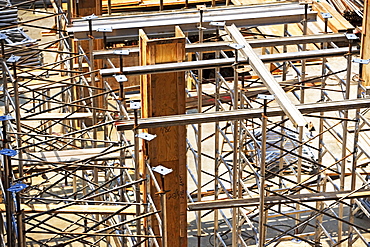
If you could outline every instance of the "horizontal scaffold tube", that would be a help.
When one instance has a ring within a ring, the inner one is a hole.
[[[231,66],[235,62],[235,58],[224,58],[222,59],[216,59],[195,61],[175,63],[169,63],[141,66],[123,67],[122,73],[126,75],[136,75],[158,73],[164,73],[176,71],[183,71],[201,69],[209,69],[217,67],[227,67]],[[335,48],[331,49],[308,51],[304,51],[288,53],[271,54],[265,55],[260,55],[259,58],[265,63],[272,63],[276,62],[289,61],[327,57],[331,57],[342,56],[348,53],[348,48]],[[115,75],[120,73],[120,68],[113,68],[109,69],[101,69],[100,73],[103,77],[107,77]],[[248,64],[248,60],[240,58],[239,60],[239,64]],[[359,49],[353,47],[352,54],[359,54]]]
[[[276,38],[254,39],[247,39],[248,43],[254,48],[268,47],[288,45],[306,44],[313,43],[349,42],[344,33],[334,33],[332,34],[322,34],[301,36],[281,37]],[[185,45],[186,52],[209,52],[225,50],[234,50],[230,46],[233,42],[218,41],[220,42],[193,43]],[[116,50],[112,49],[113,50],[104,50],[94,51],[93,54],[95,59],[109,58],[113,57],[117,57]],[[139,53],[139,46],[122,49],[127,51],[131,54]]]
[[[129,40],[138,38],[138,30],[143,29],[147,35],[152,37],[170,35],[174,34],[175,26],[179,26],[184,32],[193,33],[197,33],[199,29],[200,13],[196,10],[181,10],[177,11],[173,11],[157,13],[128,15],[108,17],[100,17],[92,20],[92,34],[95,39],[103,39],[103,32],[98,32],[98,28],[111,28],[113,32],[105,32],[106,37],[110,40],[122,40],[122,38]],[[292,23],[300,23],[304,18],[305,11],[304,6],[294,3],[281,3],[277,4],[270,4],[250,6],[228,6],[228,8],[211,8],[204,11],[202,26],[206,32],[212,32],[216,30],[216,26],[212,26],[210,22],[221,22],[225,21],[226,25],[236,24],[239,27],[250,27],[266,25],[272,25]],[[82,40],[87,40],[89,32],[89,22],[83,19],[74,19],[71,26],[67,30],[75,39]],[[307,17],[307,21],[316,21],[317,17],[317,12],[313,11],[309,11]]]
[[[258,108],[254,109],[244,109],[233,111],[225,111],[213,113],[202,113],[178,115],[167,116],[139,119],[137,128],[142,129],[151,128],[172,126],[215,122],[220,121],[228,121],[244,119],[259,118],[263,112],[263,108]],[[367,99],[359,99],[336,101],[296,105],[297,109],[303,114],[317,113],[321,112],[336,111],[344,110],[370,108],[370,99],[366,98]],[[122,121],[116,122],[119,131],[130,130],[134,128],[134,124],[133,119],[129,121]],[[280,107],[267,107],[267,114],[269,117],[285,115]]]

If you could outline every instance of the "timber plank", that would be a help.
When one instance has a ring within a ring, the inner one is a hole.
[[[92,113],[49,113],[43,113],[35,116],[27,117],[27,115],[22,116],[21,120],[59,120],[68,118],[69,120],[73,119],[77,119],[92,118]],[[33,113],[30,115],[34,115]]]
[[[236,42],[245,46],[239,50],[245,59],[248,59],[253,70],[261,79],[271,94],[275,96],[275,99],[282,108],[286,114],[295,125],[300,126],[304,126],[306,121],[302,115],[299,111],[286,95],[285,93],[278,83],[268,70],[267,70],[262,61],[249,44],[244,38],[236,26],[234,25],[226,27],[226,30],[231,38]]]
[[[54,214],[78,214],[76,213],[85,214],[112,214],[123,208],[122,206],[100,205],[73,205],[57,209],[65,205],[49,204],[21,204],[21,209],[26,213],[37,213],[46,212],[50,210],[55,210],[51,212]],[[136,212],[135,207],[131,206],[126,209],[117,214],[119,215],[134,215]],[[0,211],[5,213],[5,205],[0,203]]]
[[[328,26],[332,31],[337,33],[340,32],[344,32],[355,29],[353,25],[352,25],[325,0],[318,1],[320,2],[314,1],[313,4],[313,10],[322,13],[330,13],[333,17],[328,19]],[[322,20],[323,18],[321,14],[318,15]]]
[[[346,199],[366,197],[370,196],[370,190],[362,190],[352,193],[351,191],[331,192],[324,192],[304,194],[284,195],[292,199],[290,200],[280,196],[269,196],[265,197],[265,205],[271,205],[288,203],[292,203],[292,201],[305,202],[327,201],[330,200],[337,200],[343,197],[346,197]],[[193,203],[189,203],[188,206],[189,211],[200,210],[207,210],[224,208],[243,207],[247,207],[258,206],[260,198],[234,199],[222,200],[212,201]]]
[[[86,148],[84,149],[56,151],[28,153],[24,153],[25,159],[32,160],[36,162],[42,161],[53,162],[74,162],[79,160],[83,160],[94,157],[100,154],[102,155],[94,160],[116,159],[120,157],[120,149],[116,149],[118,150],[108,154],[104,154],[107,149],[105,148]],[[111,149],[107,151],[112,151],[115,149]]]

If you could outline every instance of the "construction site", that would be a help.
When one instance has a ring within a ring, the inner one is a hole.
[[[355,247],[370,246],[370,34],[370,7],[367,0],[297,0],[288,1],[266,0],[27,0],[0,0],[0,7],[0,84],[1,159],[0,247],[209,247],[274,246]]]

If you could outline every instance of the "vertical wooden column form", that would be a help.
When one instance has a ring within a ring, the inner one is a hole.
[[[88,35],[89,40],[74,41],[72,47],[72,52],[79,53],[79,45],[88,56],[91,61],[90,71],[104,67],[101,59],[94,60],[92,54],[93,50],[100,50],[104,49],[104,44],[102,39],[93,39],[95,38]],[[102,0],[81,0],[77,1],[72,1],[71,6],[72,18],[84,17],[89,16],[93,14],[98,16],[102,16]],[[103,79],[96,77],[95,74],[91,77],[91,84],[99,88],[103,88]],[[94,98],[96,104],[95,107],[104,108],[104,96],[99,96]],[[104,91],[98,90],[95,91],[94,94],[102,93]],[[86,72],[87,72],[87,68],[81,68]],[[92,22],[92,27],[94,27],[94,19]]]
[[[370,59],[370,49],[368,48],[370,44],[370,36],[369,32],[370,28],[370,19],[368,15],[370,14],[370,9],[369,0],[365,0],[364,9],[363,22],[362,29],[362,33],[361,54],[361,58],[364,59]],[[370,64],[364,64],[363,66],[361,78],[362,78],[362,85],[365,87],[370,87]]]
[[[102,14],[102,0],[83,0],[75,1],[71,0],[70,2],[70,6],[72,18],[84,17],[89,16],[93,14],[99,16],[103,15]],[[94,45],[94,50],[98,50],[103,49],[103,42],[100,38],[99,40],[95,40]],[[81,46],[86,53],[90,52],[89,51],[89,42],[87,41],[81,41]],[[73,47],[74,48],[74,52],[78,53],[77,45],[76,41]]]
[[[92,14],[99,15],[97,16],[102,15],[102,0],[81,0],[77,1],[71,1],[70,6],[72,14],[72,18],[81,17],[87,16]]]
[[[155,128],[147,130],[151,134],[157,134],[156,138],[148,143],[144,148],[144,152],[150,160],[150,166],[154,167],[162,165],[173,170],[173,172],[165,176],[164,181],[165,187],[163,188],[167,191],[166,214],[166,222],[167,230],[166,234],[167,240],[166,246],[187,246],[187,203],[186,190],[187,186],[186,171],[186,126],[171,126],[173,127]],[[140,79],[141,85],[142,118],[181,114],[185,114],[185,72],[172,72],[168,73],[142,75]],[[162,39],[149,39],[143,30],[139,30],[140,60],[140,65],[149,65],[172,62],[182,62],[185,58],[185,36],[179,27],[175,27],[175,37]],[[157,192],[153,183],[150,186],[150,193],[154,201],[156,208],[161,208],[160,197]],[[155,217],[150,218],[150,225],[157,236],[160,231],[159,224]],[[160,176],[156,174],[158,182],[163,189],[162,183]]]

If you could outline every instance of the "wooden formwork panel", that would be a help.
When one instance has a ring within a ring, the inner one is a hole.
[[[167,227],[167,246],[176,246],[183,247],[187,246],[187,221],[186,172],[186,130],[185,126],[173,126],[164,128],[153,128],[148,130],[149,133],[158,135],[155,139],[147,143],[144,147],[144,152],[150,159],[150,163],[152,167],[162,165],[173,170],[170,174],[166,175],[164,179],[164,190],[169,191],[167,195],[166,210],[167,214],[165,223]],[[141,75],[141,91],[142,113],[143,118],[158,116],[163,116],[181,114],[185,114],[185,72],[169,72],[171,73]],[[185,36],[177,26],[175,38],[155,39],[149,39],[142,29],[140,32],[140,65],[147,65],[172,62],[182,62],[185,58]],[[160,203],[160,199],[153,183],[149,189],[157,208],[161,208]],[[152,217],[151,223],[155,233],[159,233],[158,223],[155,217]],[[160,175],[156,174],[158,180],[162,189],[163,186]]]

